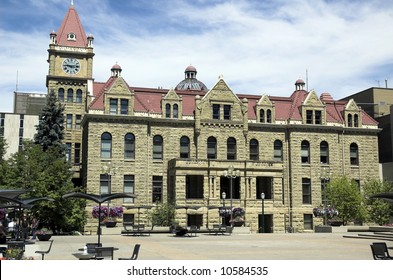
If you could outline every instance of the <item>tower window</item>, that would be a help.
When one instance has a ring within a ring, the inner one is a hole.
[[[70,41],[76,41],[76,34],[74,33],[70,33],[68,34],[67,35],[67,40]]]
[[[80,89],[79,88],[76,92],[76,103],[82,103],[82,90]]]
[[[72,103],[73,101],[73,89],[69,88],[71,89],[68,89],[67,94],[67,102]]]

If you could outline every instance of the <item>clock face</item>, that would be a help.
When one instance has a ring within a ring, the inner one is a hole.
[[[66,58],[63,62],[62,67],[64,72],[68,74],[74,74],[78,73],[80,69],[80,65],[79,61],[75,58]]]

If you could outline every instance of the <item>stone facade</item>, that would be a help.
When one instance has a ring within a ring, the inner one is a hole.
[[[92,67],[93,56],[92,37],[85,37],[82,45],[72,47],[70,42],[56,39],[57,34],[51,34],[51,42],[49,50],[49,74],[47,78],[48,91],[64,92],[65,114],[72,115],[72,125],[67,128],[66,142],[71,143],[72,155],[69,160],[75,160],[77,143],[83,144],[78,151],[81,155],[80,162],[75,163],[76,182],[82,184],[89,193],[116,192],[133,192],[137,197],[132,200],[114,200],[111,204],[124,206],[126,218],[136,222],[137,214],[141,223],[149,224],[145,209],[138,215],[137,206],[154,206],[160,202],[173,202],[178,208],[175,220],[183,225],[189,224],[210,225],[221,222],[217,209],[224,205],[245,208],[245,224],[254,232],[260,231],[263,223],[263,232],[284,232],[289,229],[299,232],[310,230],[321,221],[312,217],[312,209],[321,204],[321,181],[323,170],[329,170],[329,177],[345,175],[358,181],[361,187],[367,178],[378,178],[378,124],[358,107],[354,101],[334,101],[329,94],[318,95],[315,91],[307,92],[301,79],[295,82],[295,91],[288,97],[260,96],[236,94],[222,77],[209,89],[156,89],[131,87],[121,76],[121,67],[117,64],[112,67],[109,79],[105,83],[93,82]],[[79,58],[80,71],[74,74],[65,73],[62,69],[63,60],[68,57]],[[62,30],[73,31],[65,27],[81,21],[67,22],[78,16],[72,5],[58,33]],[[68,88],[75,92],[82,90],[82,100],[67,100]],[[189,85],[196,77],[196,68],[187,67],[186,72]],[[230,166],[237,172],[231,178],[226,172]],[[81,116],[80,128],[75,128],[76,116]],[[86,228],[94,228],[97,222],[91,219]],[[89,204],[86,210],[90,212],[93,205]],[[262,220],[262,204],[264,209],[264,216]],[[263,191],[265,200],[260,199]]]

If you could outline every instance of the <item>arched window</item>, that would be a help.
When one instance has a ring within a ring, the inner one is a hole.
[[[265,122],[269,123],[272,123],[272,114],[270,109],[267,109],[266,114],[267,121]]]
[[[171,106],[168,102],[165,106],[165,114],[166,118],[170,118],[171,114]]]
[[[64,102],[64,88],[59,88],[58,91],[58,98],[60,102]]]
[[[327,142],[326,141],[322,141],[320,144],[320,163],[323,164],[329,164],[329,146]]]
[[[71,88],[69,88],[67,92],[67,102],[72,103],[73,101],[73,89]]]
[[[348,127],[352,127],[352,115],[350,114],[348,114]]]
[[[106,132],[101,135],[101,158],[106,158],[104,159],[111,158],[111,154],[112,138],[111,134],[107,132]]]
[[[250,154],[249,153],[250,160],[259,160],[259,144],[257,140],[255,139],[251,139],[250,142],[249,146]]]
[[[358,114],[354,114],[354,127],[359,127],[359,119]]]
[[[265,122],[265,113],[264,109],[260,109],[260,122],[263,123]]]
[[[124,142],[124,158],[127,159],[135,159],[135,138],[134,134],[130,133],[128,133],[125,135]]]
[[[76,103],[82,103],[82,90],[80,89],[79,88],[76,92]]]
[[[358,150],[358,145],[356,143],[352,143],[350,146],[350,164],[353,165],[357,166],[359,165]]]
[[[190,141],[188,137],[186,136],[182,136],[180,140],[180,158],[184,158],[188,159],[190,156]]]
[[[217,142],[216,138],[215,138],[211,136],[207,140],[207,158],[210,159],[216,159],[217,157]]]
[[[178,106],[179,105],[175,104],[173,106],[173,118],[178,118]]]
[[[227,139],[227,159],[230,160],[236,160],[237,156],[236,151],[237,150],[236,143],[236,139],[232,137],[231,137]]]
[[[275,140],[274,145],[274,161],[283,161],[283,151],[282,146],[283,146],[281,141],[279,140]]]
[[[163,158],[163,138],[159,135],[157,135],[153,137],[153,159],[160,160],[164,159]]]
[[[310,146],[308,141],[304,140],[301,143],[301,163],[305,164],[309,164],[310,162]]]

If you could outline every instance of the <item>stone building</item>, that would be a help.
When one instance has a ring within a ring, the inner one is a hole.
[[[313,229],[314,225],[322,222],[313,218],[313,208],[321,204],[322,187],[332,176],[346,175],[358,181],[360,187],[367,178],[378,178],[378,124],[353,101],[335,101],[327,92],[319,95],[314,91],[306,92],[304,81],[300,79],[295,82],[295,89],[288,97],[260,96],[235,93],[230,87],[230,82],[221,77],[209,88],[196,78],[197,70],[192,66],[186,67],[184,79],[176,86],[170,89],[136,87],[127,83],[122,76],[122,69],[117,63],[112,67],[108,81],[96,82],[93,77],[93,36],[86,36],[75,7],[71,5],[58,31],[50,34],[47,83],[48,91],[56,92],[60,101],[65,103],[67,156],[73,164],[75,184],[83,185],[89,193],[133,192],[138,198],[113,201],[110,203],[125,206],[125,220],[137,220],[137,206],[154,206],[160,202],[174,202],[178,208],[175,219],[182,225],[198,224],[203,226],[221,222],[217,208],[224,205],[245,208],[245,224],[254,232],[283,232],[290,228],[299,232]],[[140,213],[140,221],[148,225],[147,210]],[[87,226],[95,227],[93,219]]]
[[[377,87],[373,87],[351,95],[347,97],[343,98],[343,100],[348,100],[353,99],[365,112],[371,116],[378,122],[378,126],[381,130],[378,136],[379,158],[381,169],[381,179],[388,180],[393,182],[393,131],[392,127],[393,121],[393,114],[390,112],[393,111],[393,89],[388,87],[386,80],[386,88]]]

